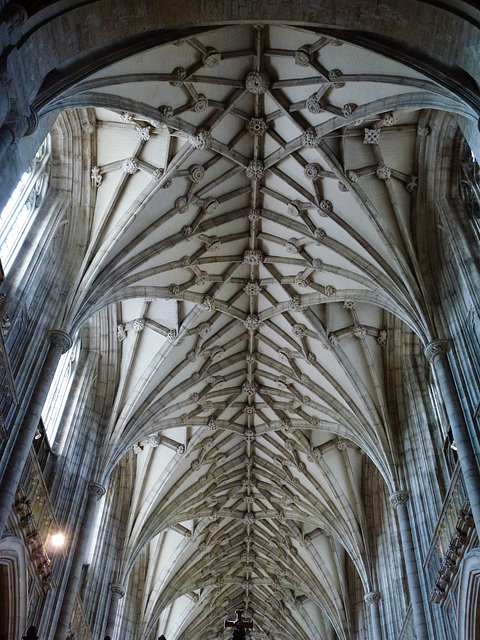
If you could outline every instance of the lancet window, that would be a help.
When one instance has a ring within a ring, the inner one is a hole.
[[[51,139],[49,134],[38,150],[32,163],[23,175],[9,200],[0,215],[0,257],[5,274],[10,269],[30,228],[47,191],[50,176]]]

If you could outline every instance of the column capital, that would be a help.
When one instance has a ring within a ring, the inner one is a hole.
[[[104,496],[106,492],[106,488],[102,485],[98,483],[94,482],[90,482],[88,485],[88,494],[96,497],[97,501],[102,497]]]
[[[431,364],[433,362],[436,356],[447,353],[449,346],[449,341],[446,339],[437,339],[427,344],[424,349],[424,354]]]
[[[378,604],[378,603],[381,599],[381,593],[377,591],[373,591],[364,595],[364,600],[367,605],[370,606],[374,604]]]
[[[38,127],[39,121],[39,117],[38,113],[36,109],[30,105],[29,108],[29,114],[27,117],[27,123],[26,130],[24,135],[29,136],[33,134]]]
[[[124,586],[120,584],[116,583],[111,583],[110,586],[110,590],[112,594],[113,595],[114,595],[119,599],[123,598],[126,594],[126,590]]]
[[[73,343],[71,336],[65,332],[60,330],[51,330],[48,335],[51,345],[60,348],[63,354],[70,349]]]
[[[408,491],[399,491],[392,494],[391,494],[390,498],[390,502],[392,506],[392,507],[396,509],[400,504],[405,504],[408,502],[410,495]]]

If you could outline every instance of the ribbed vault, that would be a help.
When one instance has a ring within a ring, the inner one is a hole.
[[[387,313],[400,317],[424,342],[430,339],[429,308],[418,269],[409,218],[417,186],[416,152],[430,134],[425,108],[472,114],[454,95],[417,72],[386,59],[302,28],[243,25],[218,29],[140,54],[111,66],[65,91],[49,108],[93,107],[98,150],[91,175],[98,191],[90,246],[70,299],[66,327],[74,331],[104,306],[116,304],[121,367],[117,396],[103,453],[105,478],[132,448],[136,455],[133,500],[129,507],[129,535],[124,545],[120,577],[142,591],[140,639],[163,631],[169,640],[202,638],[220,631],[223,618],[241,607],[255,617],[254,637],[330,638],[332,627],[338,638],[350,638],[347,555],[358,573],[366,593],[375,587],[375,572],[369,555],[362,498],[362,460],[366,454],[375,464],[391,491],[396,488],[395,457],[385,390],[384,356],[389,344]],[[135,583],[138,563],[147,563],[145,583]]]

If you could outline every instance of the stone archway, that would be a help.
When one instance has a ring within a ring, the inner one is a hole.
[[[0,540],[0,640],[18,640],[25,631],[27,622],[28,603],[27,573],[24,542],[12,535],[8,535]]]
[[[464,558],[460,579],[458,598],[458,640],[470,640],[478,637],[480,630],[480,549],[477,548],[470,551]]]

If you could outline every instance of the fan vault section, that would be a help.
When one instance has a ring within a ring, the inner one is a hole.
[[[220,632],[222,619],[238,607],[256,619],[252,637],[303,638],[351,638],[349,568],[353,566],[365,594],[376,590],[376,576],[368,542],[362,494],[363,457],[373,460],[390,492],[397,490],[396,456],[386,395],[385,355],[393,313],[426,343],[432,339],[428,307],[415,255],[410,216],[417,186],[416,152],[431,133],[423,109],[437,109],[473,116],[454,95],[406,66],[303,28],[243,25],[220,28],[139,54],[106,68],[61,94],[46,110],[93,107],[98,150],[90,175],[97,193],[91,240],[68,305],[66,323],[72,333],[101,309],[116,304],[121,371],[103,456],[103,478],[117,472],[131,478],[124,498],[128,513],[118,578],[137,594],[125,604],[124,619],[139,621],[139,639],[162,631],[171,640],[191,640]]]

